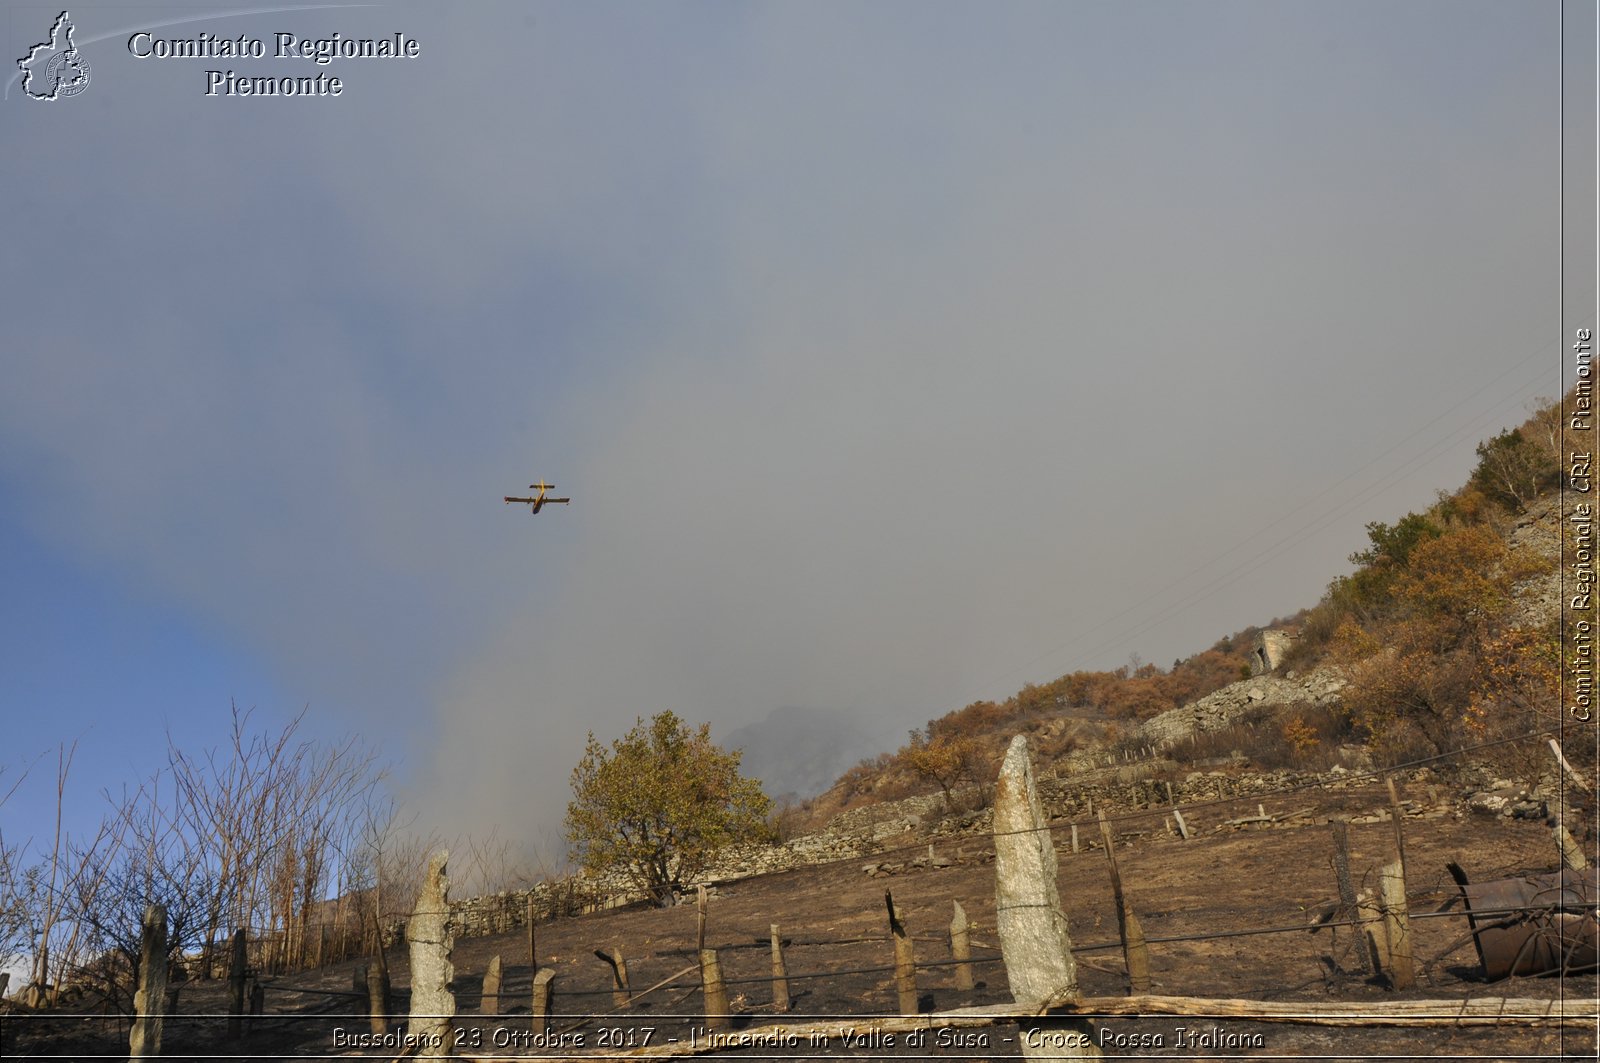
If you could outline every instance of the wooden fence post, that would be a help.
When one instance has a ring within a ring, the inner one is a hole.
[[[915,1015],[918,1011],[917,989],[915,974],[913,943],[898,915],[890,892],[886,890],[884,898],[889,918],[890,930],[894,945],[895,963],[895,978],[898,1006],[902,1015]]]
[[[959,901],[953,901],[953,917],[950,927],[950,945],[951,957],[956,962],[954,968],[954,979],[956,988],[965,991],[975,988],[970,962],[970,950],[969,927],[967,916]]]
[[[704,884],[698,884],[696,888],[697,924],[697,952],[705,949],[707,914],[707,892]]]
[[[369,1029],[373,1034],[380,1037],[387,1032],[391,1006],[391,984],[381,926],[375,911],[373,921],[376,934],[373,963],[369,965],[368,986]]]
[[[501,954],[495,954],[490,960],[483,980],[480,998],[480,1012],[486,1016],[498,1016],[500,1008],[500,996],[503,974]]]
[[[1405,856],[1403,822],[1404,818],[1393,777],[1389,776],[1385,780],[1391,807],[1391,815],[1397,858],[1401,866],[1402,876],[1404,868]]]
[[[1334,846],[1334,865],[1341,906],[1341,912],[1345,918],[1359,918],[1359,912],[1356,895],[1352,883],[1349,864],[1348,825],[1345,821],[1338,820],[1332,823]],[[1361,972],[1366,975],[1372,971],[1370,948],[1361,925],[1354,927],[1357,947],[1355,951]]]
[[[553,1014],[553,980],[555,976],[555,971],[546,967],[537,970],[533,980],[531,1008],[534,1033],[542,1032]]]
[[[722,1030],[728,1028],[730,1010],[716,950],[705,947],[707,918],[707,892],[703,883],[696,887],[697,901],[697,947],[707,1027],[714,1030]]]
[[[1593,792],[1591,787],[1584,777],[1573,768],[1564,756],[1560,746],[1555,737],[1548,739],[1549,747],[1560,765],[1578,788],[1587,793]]]
[[[1553,830],[1561,854],[1563,866],[1575,871],[1582,871],[1587,868],[1588,863],[1581,846],[1571,834],[1564,824],[1557,823]]]
[[[1414,972],[1403,862],[1397,861],[1382,868],[1379,873],[1380,897],[1384,931],[1390,963],[1389,974],[1392,987],[1398,990],[1410,988],[1414,983]]]
[[[141,932],[141,958],[138,987],[134,999],[134,1017],[130,1033],[130,1056],[134,1058],[156,1057],[160,1056],[167,982],[167,912],[161,904],[150,904],[145,910]]]
[[[526,901],[526,916],[528,951],[531,969],[538,970],[536,947],[536,910],[534,894],[530,891]]]
[[[1078,829],[1076,823],[1072,823],[1070,828],[1071,840],[1071,851],[1075,854],[1080,851],[1080,847]]]
[[[230,963],[228,979],[228,1005],[227,1036],[228,1040],[239,1040],[242,1035],[242,1021],[246,1002],[247,940],[246,930],[242,927],[236,929],[232,937]]]
[[[1350,882],[1350,824],[1343,820],[1335,820],[1333,826],[1333,875],[1339,885],[1339,906],[1346,919],[1358,919],[1360,913],[1355,896],[1355,885]],[[1363,976],[1373,973],[1373,951],[1361,924],[1355,927],[1355,960],[1362,968]]]
[[[782,942],[778,924],[770,924],[773,997],[775,1009],[780,1012],[787,1012],[791,1007]]]
[[[1099,825],[1103,843],[1109,864],[1115,902],[1117,907],[1120,936],[1122,940],[1131,993],[1146,993],[1149,987],[1149,969],[1148,952],[1141,926],[1125,895],[1115,854],[1114,840],[1110,825],[1102,809],[1099,818]]]
[[[626,962],[619,948],[614,948],[608,953],[602,950],[594,950],[595,955],[610,966],[613,976],[612,1000],[614,1009],[621,1010],[627,1006],[631,997],[631,992]]]
[[[246,1021],[246,1034],[252,1033],[254,1029],[254,1022],[256,1017],[263,1015],[264,1011],[264,987],[258,982],[253,982],[248,995],[249,999],[248,1013]]]
[[[1016,735],[1009,746],[996,783],[993,816],[996,880],[996,924],[1010,991],[1017,1002],[1032,1009],[1055,999],[1080,995],[1066,918],[1062,912],[1057,885],[1057,858],[1036,789],[1026,736]],[[1100,1058],[1089,1019],[1042,1020],[1025,1020],[1022,1052],[1028,1058]],[[1030,1032],[1042,1031],[1037,1042]]]
[[[1390,959],[1387,949],[1387,939],[1383,932],[1380,906],[1369,890],[1364,889],[1356,894],[1356,917],[1358,921],[1357,931],[1363,947],[1368,951],[1371,967],[1375,973],[1384,973],[1390,969]]]
[[[164,1017],[175,1017],[179,1012],[179,998],[183,983],[175,983],[170,980],[170,970],[169,972],[169,984],[165,994],[164,1007]],[[52,1002],[56,999],[55,993],[52,994]]]
[[[729,1004],[716,950],[707,948],[699,950],[699,959],[707,1028],[714,1030],[725,1030],[730,1024]]]
[[[1192,835],[1180,809],[1173,805],[1173,812],[1174,816],[1180,835],[1183,840],[1189,840]]]

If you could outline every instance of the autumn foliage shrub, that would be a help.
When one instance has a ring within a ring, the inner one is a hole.
[[[607,748],[589,733],[584,757],[570,777],[574,796],[567,809],[566,828],[572,855],[590,872],[618,871],[660,905],[668,905],[728,844],[770,840],[768,818],[772,807],[759,782],[740,774],[740,752],[723,750],[711,742],[709,724],[694,728],[666,710],[646,721],[641,717],[634,728]]]
[[[1550,693],[1553,669],[1541,669],[1530,651],[1540,644],[1538,635],[1514,627],[1514,587],[1542,569],[1538,559],[1516,549],[1486,525],[1469,525],[1419,537],[1384,575],[1382,609],[1362,623],[1357,611],[1346,612],[1329,646],[1349,681],[1341,695],[1345,709],[1381,762],[1395,763],[1421,752],[1446,752],[1485,732],[1488,718],[1506,720]]]
[[[1338,748],[1352,739],[1352,730],[1349,720],[1336,705],[1305,706],[1288,716],[1273,708],[1257,708],[1238,717],[1226,728],[1194,735],[1172,747],[1166,755],[1181,764],[1192,766],[1214,764],[1242,756],[1257,768],[1322,771],[1338,763]]]
[[[947,808],[951,807],[952,790],[961,785],[980,782],[979,772],[983,760],[977,740],[967,735],[956,736],[935,732],[930,724],[931,736],[921,731],[912,730],[909,743],[899,752],[899,759],[920,778],[934,782],[940,787]]]

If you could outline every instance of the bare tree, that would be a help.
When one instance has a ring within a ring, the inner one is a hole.
[[[26,843],[8,843],[0,829],[0,966],[7,966],[27,955],[29,942],[27,931],[29,920],[23,894],[22,863],[27,847]],[[28,774],[25,769],[14,782],[0,794],[0,807],[11,798]],[[7,770],[0,766],[0,780]]]
[[[61,815],[67,778],[77,745],[76,739],[69,751],[64,744],[58,746],[58,766],[56,780],[56,808],[54,836],[49,859],[49,879],[40,896],[38,938],[30,980],[31,985],[43,987],[48,980],[49,952],[50,940],[54,924],[60,913],[60,903],[56,888],[61,856]]]
[[[1522,511],[1540,491],[1559,480],[1560,470],[1557,458],[1545,447],[1526,438],[1520,429],[1512,429],[1480,443],[1476,449],[1480,462],[1472,477],[1473,482],[1488,495],[1503,502],[1516,513]]]
[[[85,973],[97,977],[108,1001],[125,1009],[132,1006],[132,986],[138,977],[141,960],[141,925],[146,906],[161,903],[168,912],[168,957],[182,956],[199,943],[209,885],[204,849],[183,828],[165,771],[158,773],[137,789],[115,798],[104,792],[112,807],[105,843],[94,857],[83,861],[87,873],[80,877],[72,913],[85,938],[85,949],[99,958],[86,966]]]
[[[40,992],[52,985],[51,1000],[55,1001],[70,970],[82,961],[78,948],[82,928],[75,918],[74,898],[85,889],[92,890],[99,878],[95,861],[110,828],[103,822],[88,845],[74,844],[70,835],[62,830],[62,813],[69,778],[78,743],[76,739],[70,745],[58,744],[54,827],[49,855],[18,875],[16,868],[27,847],[13,847],[4,853],[3,888],[10,899],[11,920],[20,920],[32,951],[29,984]],[[66,939],[63,947],[56,947],[64,931]]]
[[[210,871],[204,921],[205,971],[213,968],[212,958],[233,927],[249,927],[272,944],[271,963],[295,967],[313,958],[308,951],[314,914],[334,876],[343,879],[347,852],[354,850],[364,810],[384,778],[375,755],[352,738],[325,745],[298,737],[305,710],[276,732],[252,732],[249,713],[234,706],[229,746],[225,751],[209,750],[198,756],[182,751],[169,735],[169,768],[180,790],[177,806],[185,832],[194,838]]]
[[[353,738],[322,744],[298,736],[304,712],[275,732],[252,729],[249,714],[235,708],[227,745],[197,752],[182,749],[169,733],[168,765],[133,791],[103,792],[112,810],[100,838],[74,851],[74,862],[60,878],[64,891],[51,878],[49,892],[70,898],[74,926],[70,952],[100,957],[91,966],[112,1000],[124,1003],[140,960],[139,926],[146,905],[161,903],[168,911],[170,958],[199,955],[199,973],[206,977],[216,969],[221,944],[238,928],[247,928],[259,943],[257,961],[282,969],[320,960],[324,930],[318,913],[330,889],[342,887],[351,853],[357,851],[361,820],[384,778],[374,755]]]

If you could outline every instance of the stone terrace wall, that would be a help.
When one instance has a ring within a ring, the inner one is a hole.
[[[1373,775],[1340,767],[1322,773],[1289,770],[1253,771],[1242,761],[1212,770],[1185,770],[1172,761],[1158,757],[1115,766],[1038,778],[1036,784],[1046,819],[1088,821],[1099,808],[1113,815],[1145,808],[1168,808],[1166,782],[1170,780],[1173,798],[1180,804],[1223,798],[1263,798],[1307,786],[1336,791],[1373,786]],[[907,864],[868,864],[869,874],[891,873],[899,867],[918,865],[915,852],[944,839],[990,832],[992,810],[945,813],[942,796],[934,793],[881,804],[842,815],[824,830],[775,846],[747,846],[730,848],[701,880],[710,887],[763,874],[892,852]],[[644,901],[645,897],[615,877],[604,879],[581,875],[525,889],[451,902],[452,924],[458,938],[509,932],[525,926],[528,897],[533,896],[539,921],[575,911],[591,911]],[[1454,813],[1517,816],[1544,815],[1560,781],[1553,774],[1526,790],[1477,767],[1457,767],[1445,777],[1426,767],[1400,773],[1402,783],[1427,786],[1413,798],[1440,788],[1444,802],[1425,814],[1439,815],[1446,806]],[[957,808],[969,807],[979,794],[957,791]],[[953,849],[943,848],[928,860],[948,860]],[[1386,800],[1375,806],[1377,816],[1387,816]],[[1208,830],[1217,826],[1209,814],[1200,820]],[[1424,814],[1420,803],[1411,814]]]
[[[1332,704],[1337,701],[1346,681],[1334,668],[1319,668],[1304,676],[1266,674],[1235,682],[1197,701],[1161,714],[1145,722],[1139,733],[1153,745],[1159,748],[1187,739],[1191,734],[1223,730],[1242,714],[1259,707]]]

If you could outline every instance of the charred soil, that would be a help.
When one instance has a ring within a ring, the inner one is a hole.
[[[1330,819],[1346,818],[1355,888],[1373,887],[1378,867],[1394,859],[1395,837],[1386,794],[1376,785],[1335,792],[1305,791],[1264,802],[1279,822],[1227,825],[1256,813],[1257,798],[1189,808],[1190,841],[1169,834],[1162,807],[1123,813],[1114,818],[1118,861],[1128,899],[1149,942],[1151,994],[1264,1001],[1370,1003],[1375,1012],[1392,1000],[1500,997],[1595,1000],[1594,974],[1485,982],[1446,864],[1454,860],[1480,880],[1555,867],[1555,848],[1546,823],[1418,806],[1402,821],[1417,974],[1415,987],[1398,993],[1363,967],[1353,927],[1310,925],[1337,898]],[[821,1047],[783,1048],[754,1038],[771,1023],[845,1022],[864,1032],[873,1017],[900,1013],[884,892],[889,890],[916,949],[919,1012],[1010,1002],[994,936],[993,839],[979,832],[927,836],[906,832],[903,846],[872,855],[872,861],[904,867],[896,874],[869,876],[861,858],[719,883],[706,904],[706,945],[718,951],[730,1003],[731,1035],[755,1041],[746,1056],[889,1055],[995,1058],[1020,1055],[1015,1024],[952,1032],[921,1045],[834,1037]],[[696,955],[698,915],[693,903],[665,910],[632,906],[538,925],[538,965],[555,970],[554,1014],[543,1040],[531,1031],[529,961],[526,930],[456,942],[457,1054],[475,1059],[532,1056],[553,1043],[584,1054],[705,1039]],[[1594,1029],[1335,1027],[1168,1016],[1103,1018],[1095,1023],[1107,1055],[1172,1056],[1225,1055],[1418,1058],[1570,1058],[1594,1055]],[[362,1047],[369,1020],[349,991],[354,964],[266,981],[266,1009],[242,1042],[226,1042],[225,989],[216,983],[189,983],[166,1026],[165,1053],[174,1058],[308,1059],[342,1055],[387,1058],[400,1054],[392,1047]],[[1092,823],[1079,819],[1080,852],[1071,852],[1069,821],[1054,823],[1063,907],[1069,916],[1081,988],[1091,998],[1129,992],[1106,859]],[[0,1056],[17,1059],[80,1058],[126,1052],[126,1021],[102,1016],[12,1011],[1,1020]],[[973,989],[958,989],[948,942],[954,902],[960,902],[971,925]],[[782,1014],[774,1007],[770,934],[775,923],[784,942],[791,1008]],[[482,977],[495,954],[506,971],[497,1016],[483,1016]],[[632,1000],[614,1010],[612,968],[595,954],[614,950],[626,961]],[[406,1010],[407,962],[403,946],[388,952],[398,1014]]]

